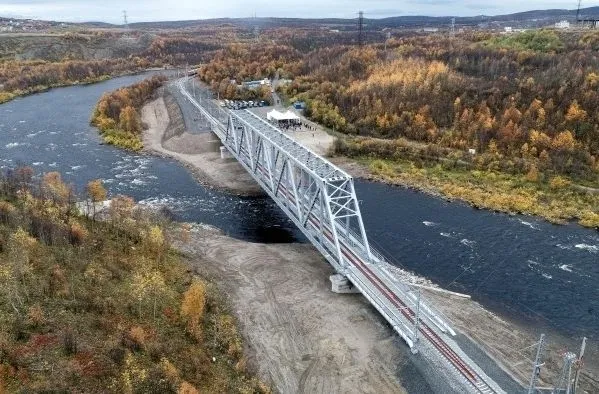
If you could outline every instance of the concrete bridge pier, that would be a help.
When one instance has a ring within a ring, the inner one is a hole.
[[[228,159],[233,157],[226,147],[224,146],[220,146],[220,155],[221,159]]]
[[[354,286],[352,282],[348,280],[348,278],[341,274],[336,274],[329,277],[331,284],[331,288],[334,293],[343,294],[349,294],[360,293],[360,291]]]

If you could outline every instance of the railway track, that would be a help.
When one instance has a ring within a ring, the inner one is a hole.
[[[497,392],[454,351],[427,323],[421,320],[420,331],[423,335],[460,376],[462,376],[470,386],[474,389],[476,393],[489,394]],[[355,254],[342,238],[341,240],[341,252],[351,265],[360,271],[375,288],[386,297],[409,322],[415,324],[416,313],[391,290],[377,274],[375,274],[361,258]],[[296,204],[295,197],[288,191],[284,185],[279,185],[280,191],[291,204]],[[313,227],[315,231],[320,232],[320,224],[317,218],[312,213],[308,221]],[[330,242],[333,243],[333,237],[330,229],[324,223],[325,235]],[[259,165],[258,168],[264,177],[267,175],[266,170]]]

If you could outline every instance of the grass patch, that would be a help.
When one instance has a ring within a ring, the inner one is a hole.
[[[549,52],[558,52],[564,48],[564,44],[560,37],[554,31],[542,29],[540,30],[532,30],[519,33],[508,34],[499,36],[495,36],[484,42],[484,45],[493,48],[497,48],[524,51]]]
[[[485,170],[470,170],[450,167],[446,165],[425,163],[402,159],[386,160],[362,156],[356,158],[362,163],[366,165],[375,178],[389,183],[405,185],[422,190],[434,192],[446,197],[463,200],[477,207],[512,213],[518,213],[536,215],[555,223],[563,223],[567,221],[574,220],[586,227],[599,228],[599,195],[578,190],[569,183],[554,182],[555,180],[531,182],[525,176],[508,174]]]

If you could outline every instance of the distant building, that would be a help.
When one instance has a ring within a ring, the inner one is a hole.
[[[511,33],[513,32],[513,28],[511,26],[508,26],[504,27],[504,32],[507,33]]]
[[[421,29],[422,32],[433,33],[435,33],[439,31],[439,28],[427,27]]]
[[[564,20],[557,23],[555,23],[555,28],[560,29],[569,29],[570,27],[570,22]]]
[[[242,82],[242,87],[252,90],[257,89],[263,86],[271,86],[271,82],[268,78],[264,78],[266,79],[261,80]]]

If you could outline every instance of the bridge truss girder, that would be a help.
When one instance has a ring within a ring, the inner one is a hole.
[[[347,264],[341,253],[340,238],[350,239],[364,257],[371,256],[352,177],[286,136],[277,130],[271,130],[271,125],[249,111],[230,111],[223,143],[226,147],[255,179],[277,204],[314,244],[339,273],[345,273]]]

